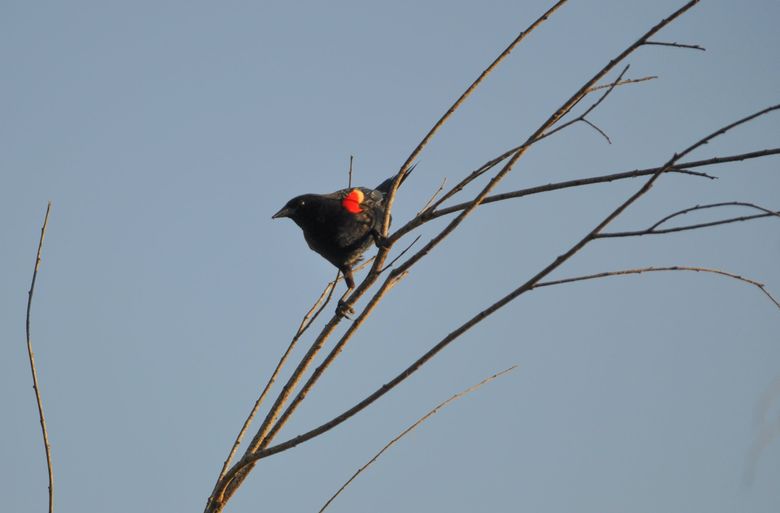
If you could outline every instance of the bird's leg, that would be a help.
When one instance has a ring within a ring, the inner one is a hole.
[[[351,268],[349,266],[345,266],[339,269],[342,273],[345,281],[347,285],[347,289],[338,302],[336,313],[341,316],[345,317],[349,319],[349,315],[354,313],[354,309],[346,304],[345,298],[348,297],[355,286],[354,280]]]

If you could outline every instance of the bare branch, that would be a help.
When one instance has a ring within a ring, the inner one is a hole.
[[[636,79],[629,79],[621,80],[614,84],[614,85],[619,86],[638,83],[646,81],[653,80],[659,77],[654,75],[652,76],[647,76]],[[612,83],[610,83],[592,87],[588,90],[588,93],[594,92],[596,91],[613,87]]]
[[[532,288],[539,288],[570,283],[603,278],[607,277],[631,275],[655,272],[664,272],[679,271],[698,272],[715,274],[723,276],[749,284],[756,287],[770,299],[779,310],[780,308],[780,303],[766,288],[764,284],[748,278],[732,273],[716,269],[691,266],[672,266],[658,267],[653,266],[648,267],[598,273],[557,280],[553,280],[539,283]]]
[[[447,179],[445,176],[437,189],[423,207],[417,212],[417,217],[423,212],[429,208],[434,201],[438,195],[443,189],[446,183]]]
[[[543,134],[539,139],[550,136],[578,122],[582,122],[590,126],[598,132],[611,144],[610,138],[598,127],[587,119],[587,115],[599,106],[622,80],[622,78],[628,70],[630,65],[626,65],[623,70],[613,82],[608,85],[605,92],[590,106],[579,116]],[[560,115],[559,120],[568,114],[585,96],[596,89],[591,87],[579,98],[574,102]]]
[[[694,211],[727,206],[740,206],[752,208],[763,212],[767,214],[778,215],[770,210],[752,203],[732,201],[730,202],[724,202],[702,205],[698,205],[678,211],[663,218],[649,228],[650,231],[654,230],[659,226],[675,217],[687,214]]]
[[[743,216],[710,222],[688,225],[672,228],[651,231],[647,230],[615,232],[606,232],[598,235],[596,238],[613,238],[630,237],[648,235],[658,235],[693,230],[738,222],[746,221],[778,215],[779,211],[769,214],[759,214],[748,216]]]
[[[725,202],[703,205],[698,205],[678,211],[666,216],[648,228],[643,230],[616,232],[607,232],[599,234],[596,238],[611,238],[630,237],[648,235],[658,235],[686,231],[732,223],[774,216],[780,217],[780,211],[772,211],[752,203],[740,202]],[[763,212],[763,214],[736,217],[714,221],[681,226],[663,229],[658,229],[659,226],[671,219],[694,211],[720,207],[724,206],[742,206],[752,208]]]
[[[408,250],[422,237],[419,234],[411,243],[389,263],[379,272],[383,272],[394,265],[404,254],[408,252]]]
[[[353,162],[354,156],[350,154],[348,173],[348,188],[352,188],[352,180]]]
[[[580,120],[585,123],[591,127],[604,137],[608,143],[608,144],[612,144],[611,140],[607,134],[595,124],[585,118],[584,118]]]
[[[26,336],[27,348],[33,382],[33,387],[36,399],[46,459],[48,476],[48,509],[49,513],[53,513],[54,481],[51,450],[45,418],[32,345],[31,336],[31,308],[37,276],[41,261],[43,242],[44,242],[51,206],[51,202],[48,203],[41,231],[31,283],[28,293],[28,298],[26,314]]]
[[[439,404],[403,431],[389,442],[365,464],[356,471],[337,491],[323,506],[318,513],[322,513],[333,501],[339,495],[354,481],[357,476],[365,470],[372,464],[388,449],[406,435],[451,403],[474,391],[493,380],[515,369],[517,365],[511,367],[493,375],[470,387],[454,395]]]
[[[693,49],[702,51],[706,51],[705,48],[698,45],[687,44],[683,44],[675,42],[667,42],[647,41],[644,45],[652,45],[673,47],[678,48],[689,49]]]

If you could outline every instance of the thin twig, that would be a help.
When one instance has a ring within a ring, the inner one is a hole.
[[[675,42],[667,42],[648,41],[644,44],[647,45],[665,46],[678,48],[689,49],[693,49],[703,51],[707,50],[703,47],[698,45],[688,44],[683,44]]]
[[[352,178],[353,164],[353,160],[354,156],[350,155],[349,165],[348,176],[348,188],[352,188]]]
[[[615,232],[605,232],[600,234],[595,238],[614,238],[631,237],[649,235],[659,235],[687,231],[733,223],[747,221],[762,218],[777,216],[780,212],[775,212],[770,214],[760,214],[736,217],[722,220],[715,221],[682,226],[671,228],[650,231],[646,230]]]
[[[694,211],[727,206],[741,206],[755,209],[771,215],[777,215],[777,213],[753,203],[745,202],[732,201],[730,202],[724,202],[694,206],[673,213],[663,218],[650,227],[649,230],[651,231],[655,230],[659,226],[676,217],[687,214]]]
[[[48,509],[49,513],[53,513],[54,485],[54,479],[50,445],[41,396],[31,339],[31,308],[37,276],[41,261],[42,249],[47,227],[52,202],[48,202],[46,211],[41,231],[31,283],[28,293],[28,298],[26,314],[26,336],[27,348],[33,382],[33,387],[36,399],[45,452],[48,475]]]
[[[389,263],[379,272],[383,272],[394,265],[415,243],[422,237],[419,234],[411,243]]]
[[[403,431],[389,442],[366,463],[357,470],[335,493],[323,506],[318,512],[321,513],[332,503],[335,498],[343,492],[356,478],[360,474],[376,461],[387,450],[401,439],[438,412],[453,402],[474,391],[501,376],[514,370],[518,366],[515,365],[509,368],[495,374],[468,388],[454,395],[439,404]]]
[[[614,85],[619,86],[638,83],[651,80],[658,79],[658,76],[654,75],[650,76],[647,76],[636,79],[629,79],[621,80]],[[613,87],[613,83],[609,83],[596,86],[590,88],[588,92],[592,92]]]
[[[698,205],[675,212],[666,216],[648,228],[643,230],[615,232],[605,232],[598,235],[597,238],[615,238],[665,234],[692,230],[757,219],[769,217],[780,217],[780,211],[773,211],[752,203],[733,201],[702,205]],[[761,214],[735,217],[714,221],[679,226],[670,228],[658,229],[658,226],[674,218],[694,211],[720,207],[724,206],[740,206],[752,208],[764,212]]]
[[[585,118],[584,117],[581,121],[591,127],[604,137],[608,143],[608,144],[612,144],[610,137],[600,128],[592,122]]]
[[[622,78],[628,70],[631,65],[626,65],[613,82],[609,84],[604,93],[591,105],[581,114],[575,118],[551,130],[544,133],[542,137],[548,137],[578,122],[582,122],[587,124],[599,132],[611,145],[611,140],[602,130],[592,123],[587,120],[587,116],[601,104],[612,92],[622,80]],[[572,109],[594,89],[590,87],[585,93],[567,107],[561,114],[558,121],[568,114]]]
[[[780,309],[780,302],[767,290],[765,285],[752,279],[747,278],[739,275],[718,269],[690,266],[666,266],[662,267],[654,266],[648,267],[622,270],[605,272],[537,283],[533,288],[539,288],[570,283],[603,278],[607,277],[631,275],[655,272],[683,271],[709,273],[723,276],[749,284],[756,287],[772,301],[777,308]]]
[[[425,204],[417,213],[418,216],[428,208],[434,201],[438,195],[443,189],[446,183],[447,179],[445,176],[437,189]]]

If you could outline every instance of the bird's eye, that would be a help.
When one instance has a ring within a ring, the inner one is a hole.
[[[298,203],[298,207],[302,207],[306,205],[306,204],[305,200],[301,199]]]

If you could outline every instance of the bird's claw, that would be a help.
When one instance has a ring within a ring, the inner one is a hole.
[[[372,234],[375,244],[378,248],[389,248],[391,245],[390,238],[386,237],[377,231],[375,229]]]
[[[345,318],[350,319],[350,315],[354,314],[355,310],[350,306],[342,299],[340,299],[337,306],[336,310],[336,314]]]

